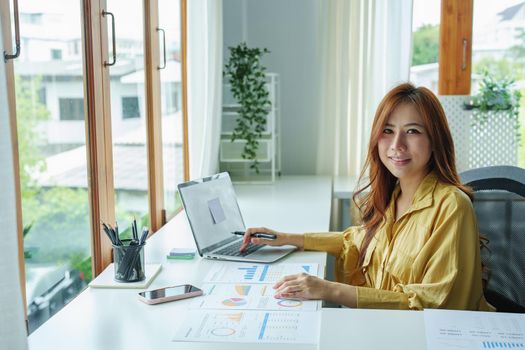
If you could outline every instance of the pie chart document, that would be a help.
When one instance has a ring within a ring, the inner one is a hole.
[[[225,311],[195,310],[190,312],[183,325],[178,330],[172,341],[201,342],[273,343],[315,344],[318,342],[319,331],[320,313],[316,312],[250,311]]]
[[[221,284],[207,283],[200,286],[204,293],[203,297],[195,298],[190,306],[190,309],[208,309],[231,310],[250,310],[283,311],[318,311],[320,304],[320,300],[314,300],[277,299],[274,297],[275,291],[272,284],[259,284],[237,283]]]
[[[318,344],[320,315],[319,308],[321,301],[317,300],[285,299],[276,299],[273,284],[285,276],[302,273],[318,276],[319,264],[302,264],[292,263],[272,264],[230,263],[217,264],[211,268],[203,284],[199,286],[205,294],[192,300],[184,317],[185,321],[176,332],[173,341],[200,342],[278,343]]]

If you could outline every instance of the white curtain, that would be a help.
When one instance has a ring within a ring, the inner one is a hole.
[[[222,43],[223,39],[222,20],[222,0],[190,0],[188,4],[188,34],[187,38],[188,56],[188,118],[190,178],[198,178],[218,172],[218,163],[221,122],[222,84]]]
[[[321,31],[323,46],[322,66],[323,72],[321,114],[319,129],[319,142],[317,158],[317,174],[358,176],[365,160],[370,128],[377,105],[385,93],[398,83],[408,81],[411,53],[412,0],[332,0],[321,2]]]
[[[27,349],[27,341],[25,328],[23,304],[20,286],[18,260],[18,247],[15,202],[13,154],[7,96],[6,69],[2,56],[0,62],[0,229],[1,254],[0,252],[0,349]],[[0,17],[0,52],[7,51],[12,53],[12,48],[5,48],[3,42],[1,16]]]

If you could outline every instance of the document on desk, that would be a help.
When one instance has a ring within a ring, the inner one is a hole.
[[[204,296],[194,299],[190,307],[196,309],[250,310],[303,311],[317,311],[320,303],[318,300],[306,300],[278,299],[274,298],[275,291],[272,287],[272,284],[255,284],[239,283],[225,284],[205,283],[200,287],[204,292]]]
[[[289,275],[301,273],[306,273],[317,276],[318,270],[318,264],[313,264],[309,263],[299,264],[293,263],[271,264],[237,263],[228,262],[214,265],[209,272],[204,281],[211,283],[275,283],[283,277]]]
[[[467,311],[436,310],[424,309],[424,317],[428,350],[451,350],[466,349],[470,350],[487,349],[525,349],[525,314],[518,314],[487,312]]]
[[[260,311],[215,311],[193,310],[188,312],[183,325],[178,330],[172,341],[201,342],[226,342],[249,343],[280,343],[313,344],[318,343],[320,313],[311,312],[282,312]]]

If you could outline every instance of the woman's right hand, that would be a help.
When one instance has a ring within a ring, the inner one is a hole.
[[[289,234],[275,231],[265,227],[259,227],[257,228],[248,228],[245,232],[242,245],[241,244],[240,250],[241,252],[245,250],[248,246],[251,241],[252,244],[261,245],[279,246],[286,245],[294,245],[301,249],[303,248],[304,244],[304,235],[300,234]],[[251,235],[255,233],[264,233],[276,235],[276,239],[256,238]]]

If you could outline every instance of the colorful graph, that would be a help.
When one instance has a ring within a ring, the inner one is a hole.
[[[288,307],[292,308],[295,307],[299,307],[303,305],[303,302],[299,300],[292,300],[286,299],[284,300],[280,300],[277,304],[280,306],[284,307]]]
[[[234,329],[230,328],[216,328],[212,330],[211,329],[211,333],[216,336],[230,336],[236,333],[236,332]]]
[[[241,306],[246,304],[247,302],[245,299],[241,298],[229,298],[222,301],[223,306],[224,305],[230,307],[236,307]]]
[[[269,313],[265,313],[264,319],[261,327],[258,339],[260,340],[263,339],[267,325],[269,316]]]
[[[264,296],[266,295],[267,286],[263,286],[261,290],[261,295]]]
[[[253,266],[251,267],[239,267],[238,270],[245,271],[244,277],[242,277],[246,280],[253,280],[256,272],[257,270],[257,266]]]
[[[239,322],[241,321],[243,317],[243,313],[241,312],[239,313],[231,314],[227,316],[227,318],[233,321]]]
[[[259,280],[260,281],[262,282],[266,280],[265,279],[269,269],[269,265],[265,265],[262,272],[260,277]]]
[[[246,296],[249,294],[251,287],[252,286],[246,285],[235,285],[235,287],[234,287],[236,291],[239,295]]]
[[[499,349],[504,348],[525,349],[525,344],[523,343],[506,342],[496,341],[483,341],[482,343],[483,349]]]

